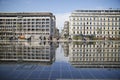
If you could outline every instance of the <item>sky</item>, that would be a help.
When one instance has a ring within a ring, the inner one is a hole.
[[[114,9],[119,8],[120,10],[120,0],[0,0],[0,12],[52,12],[56,17],[56,27],[61,30],[62,29],[64,25],[64,21],[69,20],[70,13],[74,11],[74,10],[87,9],[107,9],[112,8]]]

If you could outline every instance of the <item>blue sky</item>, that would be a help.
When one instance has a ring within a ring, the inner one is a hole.
[[[0,12],[53,12],[51,13],[55,14],[57,21],[57,27],[62,28],[63,26],[64,20],[68,20],[68,17],[71,12],[75,10],[82,9],[101,9],[116,8],[120,8],[120,0],[0,0]]]
[[[6,11],[13,12],[11,11],[18,12],[29,12],[27,11],[31,12],[32,10],[32,12],[47,11],[55,13],[65,13],[70,12],[77,9],[100,9],[115,8],[120,8],[120,0],[0,0],[0,11]]]

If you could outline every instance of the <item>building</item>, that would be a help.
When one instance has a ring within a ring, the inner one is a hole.
[[[59,39],[59,35],[60,37],[59,33],[59,29],[55,27],[55,38],[58,39]]]
[[[55,30],[56,24],[56,20],[55,16],[51,13],[47,12],[24,12],[26,13],[22,12],[24,13],[0,13],[0,39],[4,40],[5,39],[18,38],[25,39],[23,38],[28,38],[32,37],[32,39],[34,39],[39,40],[37,39],[43,40],[47,40],[54,37]]]
[[[68,38],[69,34],[69,21],[65,21],[64,24],[64,28],[62,30],[61,37],[64,38]]]
[[[120,68],[120,43],[118,42],[113,41],[109,42],[97,41],[99,42],[90,42],[86,43],[82,42],[72,42],[69,46],[69,62],[75,67],[92,68],[96,68],[94,67],[99,68]]]
[[[77,35],[81,35],[85,37],[88,36],[95,36],[97,38],[103,38],[101,39],[110,38],[120,38],[120,10],[117,10],[110,9],[106,10],[76,10],[73,12],[72,12],[70,17],[69,18],[69,34],[72,39],[73,37],[73,36]]]

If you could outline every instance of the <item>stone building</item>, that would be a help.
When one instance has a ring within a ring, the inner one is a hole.
[[[70,17],[69,18],[69,34],[72,39],[73,37],[73,36],[77,35],[81,35],[85,37],[88,36],[95,36],[97,38],[120,38],[120,10],[115,10],[109,9],[107,10],[76,10],[73,12],[72,12]]]
[[[37,40],[47,40],[54,37],[56,24],[56,20],[55,16],[51,13],[47,12],[24,12],[26,13],[22,12],[24,13],[0,13],[0,39],[4,40],[5,39],[18,38],[25,39],[23,38],[28,38],[32,37],[32,39]]]

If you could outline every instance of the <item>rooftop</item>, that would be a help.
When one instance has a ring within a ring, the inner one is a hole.
[[[105,10],[75,10],[75,12],[120,12],[120,9],[115,9],[117,10],[113,9],[109,9]]]
[[[53,16],[53,14],[49,12],[13,12],[15,13],[9,12],[0,12],[0,17],[15,17],[20,16],[25,17],[23,16],[27,17],[32,16],[30,17],[35,16]]]

